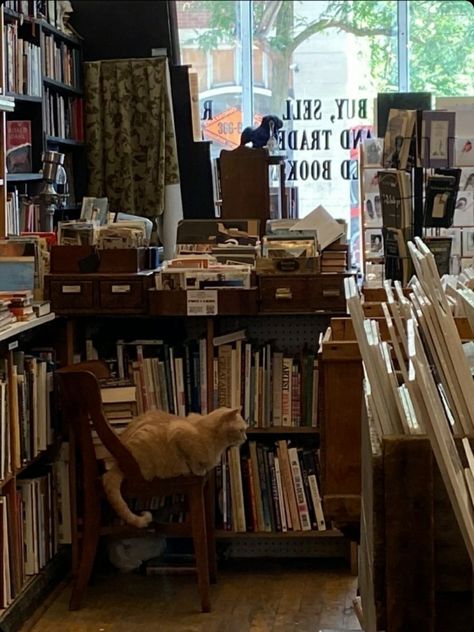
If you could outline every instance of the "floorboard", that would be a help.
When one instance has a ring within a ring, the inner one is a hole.
[[[200,614],[195,578],[191,575],[169,575],[145,576],[134,574],[123,575],[109,572],[98,574],[88,590],[83,609],[73,612],[68,611],[69,585],[63,590],[34,624],[26,625],[20,632],[131,632],[284,632],[296,630],[300,632],[316,632],[320,629],[349,630],[360,630],[352,604],[356,591],[356,579],[343,567],[317,560],[298,561],[280,560],[227,562],[226,569],[219,569],[218,582],[211,591],[212,613]]]

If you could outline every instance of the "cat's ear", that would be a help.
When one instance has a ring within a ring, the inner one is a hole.
[[[227,409],[222,416],[222,420],[226,421],[234,419],[236,415],[240,414],[243,407],[239,406],[238,407]]]

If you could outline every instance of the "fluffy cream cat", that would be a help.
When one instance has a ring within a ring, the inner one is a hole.
[[[185,418],[159,411],[150,411],[135,419],[119,437],[131,452],[138,464],[145,480],[150,481],[154,478],[169,478],[182,475],[203,475],[217,465],[223,452],[232,445],[239,445],[245,441],[247,425],[240,414],[240,408],[219,408],[207,415],[192,414]],[[153,520],[150,512],[143,512],[140,517],[131,511],[121,494],[121,486],[124,476],[115,461],[111,468],[102,477],[104,488],[109,502],[116,512],[125,522],[136,527],[145,527]]]

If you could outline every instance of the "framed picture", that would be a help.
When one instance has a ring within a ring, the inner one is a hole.
[[[377,259],[383,257],[383,242],[382,231],[379,229],[374,229],[370,230],[365,230],[365,255],[367,259]]]
[[[363,173],[364,183],[364,194],[366,195],[378,193],[379,189],[378,182],[378,173],[377,169],[369,168],[368,169],[364,169]]]
[[[474,136],[468,138],[455,138],[455,163],[457,167],[474,166]]]
[[[451,256],[461,256],[461,248],[462,244],[461,235],[461,228],[451,228],[447,229],[445,234],[450,237],[452,241],[451,244]]]
[[[474,228],[470,229],[463,229],[462,234],[462,254],[463,258],[468,257],[474,257]]]
[[[455,227],[474,226],[474,191],[464,191],[460,190],[457,196],[453,220],[453,226]]]
[[[369,138],[364,140],[362,146],[363,155],[364,167],[369,167],[381,168],[382,166],[383,148],[384,138]]]
[[[474,193],[474,168],[471,169],[467,168],[463,168],[462,170],[460,184],[460,191],[459,196],[463,192],[470,192]]]

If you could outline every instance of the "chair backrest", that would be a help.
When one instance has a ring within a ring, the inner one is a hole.
[[[106,377],[108,373],[106,365],[101,362],[94,361],[89,363],[82,363],[59,369],[56,373],[59,385],[62,409],[67,419],[68,425],[74,433],[84,467],[90,477],[96,478],[99,474],[92,434],[92,430],[95,430],[104,446],[116,460],[126,479],[143,480],[139,466],[134,457],[108,423],[103,411],[98,377]]]

